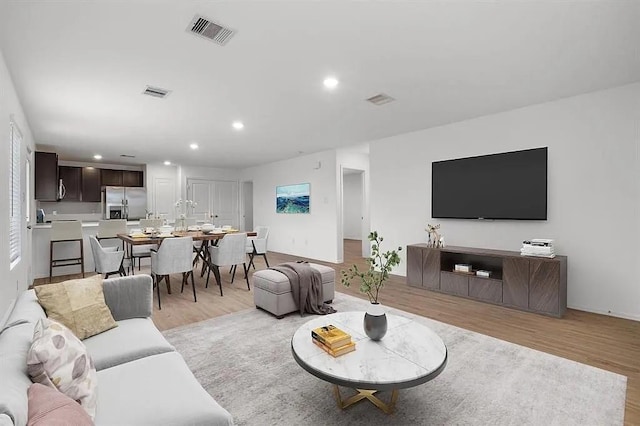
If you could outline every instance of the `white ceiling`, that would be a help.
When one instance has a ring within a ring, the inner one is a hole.
[[[640,81],[640,1],[419,1],[405,2],[289,1],[4,1],[0,10],[0,44],[37,143],[55,148],[67,160],[91,160],[93,153],[102,153],[104,162],[121,162],[120,154],[134,155],[136,164],[169,160],[175,163],[223,167],[242,167],[367,141],[619,85]],[[196,12],[238,31],[224,48],[184,31]],[[147,84],[173,90],[165,100],[140,95]],[[382,91],[398,101],[379,107],[363,101]],[[333,93],[323,89],[322,79],[331,73],[341,81]],[[230,122],[240,119],[246,124],[243,131],[233,130]],[[201,145],[199,151],[191,151],[188,146],[193,140]]]

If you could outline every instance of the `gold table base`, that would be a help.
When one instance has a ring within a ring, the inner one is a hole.
[[[390,403],[386,403],[373,394],[379,392],[375,390],[354,389],[359,392],[345,399],[342,399],[338,385],[334,385],[334,394],[337,404],[340,409],[344,409],[364,399],[368,400],[385,413],[390,415],[394,410],[398,395],[398,390],[395,389],[392,391]]]

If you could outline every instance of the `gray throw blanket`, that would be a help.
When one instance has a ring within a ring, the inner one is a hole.
[[[334,313],[337,311],[329,305],[324,303],[321,273],[311,267],[308,263],[287,262],[270,268],[283,274],[289,279],[294,300],[302,316],[305,312],[315,314],[324,315]]]

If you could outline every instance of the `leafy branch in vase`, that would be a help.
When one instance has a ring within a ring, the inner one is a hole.
[[[369,267],[367,270],[360,270],[357,265],[353,265],[347,270],[343,270],[341,282],[346,287],[350,287],[352,280],[360,278],[360,286],[359,290],[367,295],[371,303],[377,304],[379,293],[393,268],[400,264],[401,260],[398,252],[402,250],[401,246],[392,251],[381,252],[380,246],[384,239],[378,235],[377,231],[374,231],[369,234],[368,238],[371,243],[371,256],[366,260]]]

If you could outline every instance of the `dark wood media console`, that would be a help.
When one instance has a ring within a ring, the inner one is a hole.
[[[519,252],[463,247],[432,248],[424,244],[407,245],[407,284],[412,286],[496,304],[527,311],[560,317],[565,314],[567,302],[567,256],[557,256],[553,259],[521,256]],[[466,273],[454,272],[454,264],[472,264],[474,271],[480,269],[492,272],[489,279]]]

